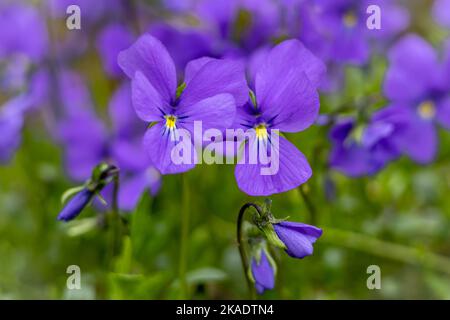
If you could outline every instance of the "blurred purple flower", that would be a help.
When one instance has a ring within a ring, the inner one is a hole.
[[[437,22],[441,25],[447,28],[450,28],[450,0],[435,0],[432,10],[433,16],[436,22]]]
[[[374,47],[382,45],[390,38],[406,28],[409,23],[409,12],[392,0],[312,0],[304,2],[302,9],[303,24],[301,30],[300,38],[309,49],[325,61],[330,61],[340,63],[347,63],[359,65],[367,62]],[[369,17],[367,10],[371,5],[377,5],[381,10],[381,29],[370,30],[366,24]]]
[[[316,89],[325,71],[324,65],[314,56],[297,40],[287,40],[272,49],[261,66],[256,73],[255,87],[256,105],[250,100],[244,107],[238,107],[234,127],[241,128],[245,130],[254,129],[254,134],[245,145],[245,156],[236,166],[235,175],[238,186],[244,192],[253,196],[265,196],[290,190],[306,182],[313,173],[304,155],[291,143],[283,137],[279,136],[279,145],[275,145],[269,138],[272,134],[272,130],[279,130],[285,132],[298,132],[307,128],[315,122],[319,109],[319,97]],[[278,154],[279,163],[278,170],[270,175],[261,175],[262,168],[270,169],[260,161],[253,164],[250,160],[251,154],[258,159],[268,158],[270,154]]]
[[[100,22],[106,16],[116,15],[120,14],[122,7],[122,0],[94,0],[96,1],[88,0],[47,0],[47,6],[51,13],[53,17],[60,18],[65,18],[68,16],[66,12],[68,7],[72,5],[76,5],[80,7],[82,24],[86,21],[87,23],[91,24]]]
[[[393,108],[385,108],[375,113],[367,125],[358,125],[354,119],[350,118],[342,119],[331,129],[330,138],[333,144],[329,159],[329,163],[331,167],[351,177],[356,177],[375,174],[384,167],[391,161],[397,158],[400,154],[399,148],[396,142],[396,137],[402,134],[407,127],[409,123],[405,113],[401,109]]]
[[[407,35],[398,42],[389,52],[389,68],[386,75],[384,86],[384,92],[390,100],[393,107],[407,109],[403,111],[409,122],[408,129],[403,130],[396,138],[400,150],[419,163],[429,163],[434,159],[437,149],[437,140],[436,123],[447,129],[450,129],[450,83],[446,63],[439,61],[437,52],[431,45],[417,35]],[[444,56],[450,56],[449,50]]]
[[[0,60],[7,59],[19,54],[26,56],[31,61],[35,63],[39,62],[44,58],[48,51],[48,37],[45,20],[40,15],[37,9],[32,6],[19,3],[0,4]],[[32,36],[29,35],[32,31]]]
[[[133,43],[134,37],[130,30],[122,24],[114,23],[107,26],[102,30],[97,39],[97,47],[102,59],[103,66],[107,73],[111,76],[115,77],[119,77],[124,74],[117,63],[117,57],[119,52],[129,47]]]
[[[286,247],[286,253],[292,257],[301,259],[305,257],[313,254],[313,245],[318,238],[322,235],[322,230],[314,226],[295,222],[284,221],[277,223],[273,224],[274,229],[279,239],[283,242]]]
[[[243,104],[247,98],[243,64],[237,62],[207,58],[198,59],[189,63],[186,69],[185,78],[186,87],[179,97],[177,97],[177,81],[175,65],[166,49],[159,40],[149,35],[144,35],[130,48],[119,54],[119,64],[127,75],[132,79],[132,99],[134,108],[138,116],[147,123],[158,122],[145,133],[144,144],[152,162],[159,171],[164,174],[180,173],[192,169],[196,162],[196,156],[192,141],[185,141],[179,138],[179,129],[186,129],[193,138],[193,121],[202,121],[203,130],[211,128],[222,130],[231,124],[234,117],[236,104]],[[189,163],[174,164],[171,155],[172,150],[181,144],[188,147],[182,150],[193,150],[192,154],[188,155]]]
[[[92,199],[95,194],[87,189],[83,189],[78,193],[73,196],[64,207],[57,217],[58,220],[67,221],[65,222],[72,220],[78,216],[81,212],[89,203]]]
[[[260,257],[259,261],[256,257],[252,257],[251,262],[251,271],[253,278],[255,282],[255,287],[258,293],[259,294],[263,294],[265,290],[270,290],[274,288],[275,282],[275,277],[274,270],[272,266],[267,257],[264,248],[260,252]]]
[[[142,137],[145,133],[146,128],[145,124],[136,115],[133,109],[131,101],[131,89],[129,84],[123,84],[116,92],[110,101],[109,110],[113,124],[113,141],[111,145],[111,155],[120,170],[121,187],[119,191],[119,206],[122,210],[131,211],[135,208],[142,194],[146,191],[150,191],[150,194],[154,196],[158,193],[161,185],[161,175],[153,166],[142,145]]]
[[[149,33],[160,40],[167,49],[174,61],[178,72],[182,72],[189,61],[205,56],[213,56],[213,50],[211,44],[211,40],[203,31],[198,28],[188,27],[177,27],[168,23],[160,23],[162,22],[151,25],[149,29]]]

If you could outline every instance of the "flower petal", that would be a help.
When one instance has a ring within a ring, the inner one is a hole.
[[[118,63],[127,76],[132,79],[137,71],[142,72],[154,88],[161,96],[164,101],[169,102],[173,100],[176,92],[177,83],[175,66],[173,61],[163,44],[157,39],[147,34],[142,36],[129,48],[121,52],[118,57]]]
[[[132,100],[133,106],[138,116],[143,120],[148,122],[159,121],[163,119],[164,115],[168,113],[168,104],[164,104],[162,98],[152,85],[142,73],[138,70],[132,80]]]
[[[188,171],[194,168],[197,161],[195,149],[191,141],[190,137],[186,137],[185,135],[179,136],[180,132],[187,133],[187,130],[181,131],[179,129],[175,129],[174,134],[167,132],[165,127],[162,123],[157,123],[146,132],[144,139],[144,147],[147,151],[153,165],[163,174],[174,174]],[[186,161],[182,162],[178,157],[173,159],[172,155],[175,157],[180,149],[188,153],[188,154],[183,155]]]
[[[275,282],[274,271],[263,249],[261,252],[261,258],[259,264],[257,262],[255,258],[252,259],[251,264],[251,270],[253,277],[255,280],[255,286],[259,294],[261,294],[267,289],[269,290],[274,288]]]
[[[387,72],[384,87],[385,94],[392,100],[414,102],[419,99],[432,87],[439,81],[441,70],[439,66],[436,53],[433,47],[417,35],[408,35],[398,42],[389,52],[389,60],[390,66]]]
[[[256,138],[251,139],[245,146],[245,155],[236,166],[235,171],[235,175],[238,186],[240,190],[252,196],[268,196],[273,194],[285,192],[295,188],[307,181],[312,176],[312,171],[304,155],[291,143],[282,137],[279,137],[279,147],[274,142],[275,135],[272,135],[272,143],[270,148],[259,145]],[[268,152],[271,159],[268,165],[264,165],[263,160],[267,159]],[[256,154],[258,157],[258,161],[250,161]],[[265,175],[261,174],[265,171]]]
[[[281,241],[285,244],[286,248],[286,252],[292,257],[301,259],[313,253],[313,248],[312,244],[322,235],[322,230],[314,226],[309,225],[300,223],[284,221],[273,225],[274,229]]]
[[[291,69],[277,78],[271,79],[270,87],[265,87],[267,91],[257,91],[258,107],[264,117],[269,123],[272,128],[280,130],[284,132],[296,132],[301,131],[313,124],[318,115],[320,102],[319,101],[319,96],[316,89],[308,79],[306,74],[297,69]],[[263,81],[259,73],[256,80],[257,90],[262,87],[257,86]]]
[[[266,57],[265,61],[258,72],[256,78],[256,88],[257,94],[262,98],[266,93],[270,91],[275,82],[278,82],[279,77],[283,77],[290,69],[298,69],[304,72],[313,85],[316,89],[320,84],[326,72],[326,66],[316,57],[298,40],[287,40],[274,47]]]
[[[236,113],[235,101],[232,95],[224,93],[226,94],[220,94],[200,101],[188,107],[182,106],[177,111],[177,115],[179,118],[185,120],[180,120],[186,128],[193,132],[193,121],[201,121],[203,131],[204,130],[212,129],[224,130],[232,124]]]
[[[219,94],[226,93],[233,95],[237,106],[242,105],[248,100],[248,89],[245,77],[244,66],[242,62],[231,60],[223,60],[213,59],[202,66],[194,76],[189,75],[190,80],[180,98],[180,106],[190,106],[200,101],[214,96]],[[196,69],[192,67],[191,72]]]

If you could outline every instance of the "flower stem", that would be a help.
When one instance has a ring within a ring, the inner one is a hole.
[[[256,298],[254,287],[252,282],[248,274],[249,268],[248,258],[244,241],[243,240],[243,234],[242,227],[244,219],[243,218],[245,213],[248,208],[253,207],[261,216],[261,208],[257,205],[253,203],[245,203],[241,208],[238,215],[237,224],[237,236],[238,246],[240,254],[242,265],[245,277],[247,282],[249,293],[251,300]]]
[[[114,173],[113,180],[113,188],[111,209],[110,228],[110,260],[112,265],[114,257],[118,255],[120,250],[121,240],[121,220],[119,212],[118,203],[118,194],[120,186],[119,176],[118,172]]]
[[[370,236],[349,231],[325,227],[323,241],[326,241],[333,245],[337,245],[364,252],[377,256],[413,265],[427,268],[448,274],[450,274],[450,258],[433,253],[426,250],[384,241]]]
[[[317,213],[316,209],[314,205],[303,188],[303,186],[302,185],[297,188],[306,206],[310,216],[310,223],[313,225],[315,225],[317,221]]]
[[[182,199],[182,212],[180,247],[179,275],[180,283],[180,293],[181,299],[187,299],[189,296],[189,290],[186,276],[188,253],[188,246],[190,215],[190,193],[188,179],[186,173],[182,177],[183,192]]]

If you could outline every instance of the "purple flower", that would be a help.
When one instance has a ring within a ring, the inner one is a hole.
[[[386,75],[384,86],[384,92],[391,101],[392,107],[402,109],[408,121],[409,125],[394,138],[401,151],[419,163],[429,163],[434,159],[437,149],[437,139],[436,124],[450,130],[450,84],[445,64],[439,61],[437,53],[431,45],[417,35],[407,35],[398,42],[389,52],[389,68]],[[446,55],[450,55],[450,51]]]
[[[5,106],[1,106],[0,113],[0,164],[8,163],[15,151],[19,147],[21,140],[21,133],[23,122],[23,115],[20,110],[22,103],[21,97],[10,100]]]
[[[312,0],[303,4],[302,11],[303,25],[301,29],[300,39],[316,54],[324,60],[340,63],[363,64],[367,62],[370,56],[371,44],[379,45],[407,27],[409,20],[408,12],[391,0]],[[369,17],[367,10],[372,5],[377,5],[381,10],[381,28],[370,30],[366,24]]]
[[[160,40],[167,49],[174,61],[178,71],[183,71],[189,61],[206,56],[213,56],[213,49],[211,45],[211,39],[203,32],[199,28],[187,27],[179,27],[166,23],[156,23],[150,26],[149,33]]]
[[[266,255],[265,250],[260,250],[260,259],[255,258],[257,257],[252,257],[251,264],[251,273],[255,282],[255,287],[258,293],[258,294],[262,294],[266,290],[270,290],[274,288],[275,281],[275,277],[274,270]]]
[[[407,115],[401,109],[393,108],[385,108],[375,113],[372,117],[368,124],[357,124],[355,120],[351,118],[342,119],[331,129],[330,136],[333,146],[330,154],[329,163],[331,167],[351,177],[356,177],[375,174],[400,155],[400,151],[396,142],[396,137],[402,134],[408,125]]]
[[[87,189],[83,189],[78,193],[71,198],[59,214],[57,219],[64,221],[69,221],[77,217],[81,212],[89,203],[93,199],[94,193]]]
[[[433,16],[435,20],[436,21],[441,25],[447,28],[450,28],[450,0],[435,0],[432,10]]]
[[[123,10],[121,0],[98,0],[94,1],[90,0],[47,0],[47,5],[53,17],[62,18],[68,17],[66,11],[68,7],[72,5],[76,5],[80,7],[82,23],[85,21],[91,24],[98,22],[107,15],[118,15],[122,8]]]
[[[143,192],[149,191],[152,196],[156,195],[160,188],[161,184],[161,175],[153,166],[142,145],[142,136],[145,132],[146,128],[145,124],[136,115],[133,109],[131,101],[131,89],[129,84],[123,84],[115,93],[110,101],[109,110],[113,124],[113,130],[114,134],[111,146],[111,155],[120,170],[121,187],[119,191],[119,207],[125,211],[132,211],[136,206]]]
[[[186,68],[185,77],[186,86],[181,94],[177,97],[177,79],[175,65],[166,49],[159,40],[149,35],[143,35],[131,47],[119,54],[119,64],[128,77],[132,78],[132,99],[134,108],[138,116],[147,123],[156,122],[145,134],[144,143],[153,165],[163,174],[171,174],[184,172],[194,168],[196,161],[196,154],[191,139],[181,139],[179,129],[185,129],[193,136],[193,121],[201,121],[204,130],[211,128],[223,130],[232,124],[235,112],[235,106],[244,103],[247,98],[247,92],[243,67],[240,62],[204,58],[190,62]],[[185,150],[192,150],[191,154],[183,155],[189,159],[179,164],[174,163],[172,159],[172,150],[181,148]]]
[[[103,29],[97,39],[97,47],[102,58],[103,66],[107,73],[112,76],[116,77],[120,77],[123,73],[117,63],[117,57],[119,52],[129,47],[132,43],[134,38],[132,33],[122,24],[115,23],[107,26]]]
[[[33,62],[38,62],[42,60],[47,53],[48,49],[48,37],[45,20],[40,15],[37,9],[32,6],[18,3],[7,5],[0,5],[0,60],[19,54],[24,55]],[[33,36],[30,36],[31,29]]]
[[[253,130],[253,134],[245,144],[245,155],[236,166],[235,175],[239,188],[244,192],[253,196],[266,196],[276,193],[281,193],[292,189],[307,181],[312,175],[311,169],[305,157],[296,147],[283,137],[279,137],[279,144],[271,140],[278,130],[285,132],[298,132],[304,130],[314,123],[319,111],[319,97],[316,89],[325,71],[323,64],[315,57],[297,40],[290,40],[282,43],[272,49],[257,72],[255,82],[256,106],[251,100],[244,106],[238,108],[234,127]],[[278,165],[275,164],[273,170],[262,163],[271,156],[279,161]],[[262,175],[262,168],[271,170],[269,174]],[[251,161],[251,157],[263,160],[256,163]]]
[[[322,230],[314,226],[295,222],[284,221],[277,223],[273,224],[274,229],[279,239],[283,242],[286,247],[286,253],[292,257],[301,259],[305,257],[313,254],[313,245],[318,238],[322,235]]]

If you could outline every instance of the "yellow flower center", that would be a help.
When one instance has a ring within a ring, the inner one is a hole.
[[[165,125],[168,129],[172,129],[176,128],[176,125],[177,117],[173,115],[166,115],[165,117],[166,121]]]
[[[267,129],[265,124],[258,124],[255,128],[256,133],[256,137],[261,140],[266,140],[268,138],[268,134]]]
[[[357,17],[353,11],[348,11],[343,17],[343,22],[346,27],[350,28],[354,27],[357,23]]]
[[[434,118],[436,113],[436,109],[435,104],[431,101],[425,101],[419,105],[418,110],[419,115],[424,119],[428,120]]]

